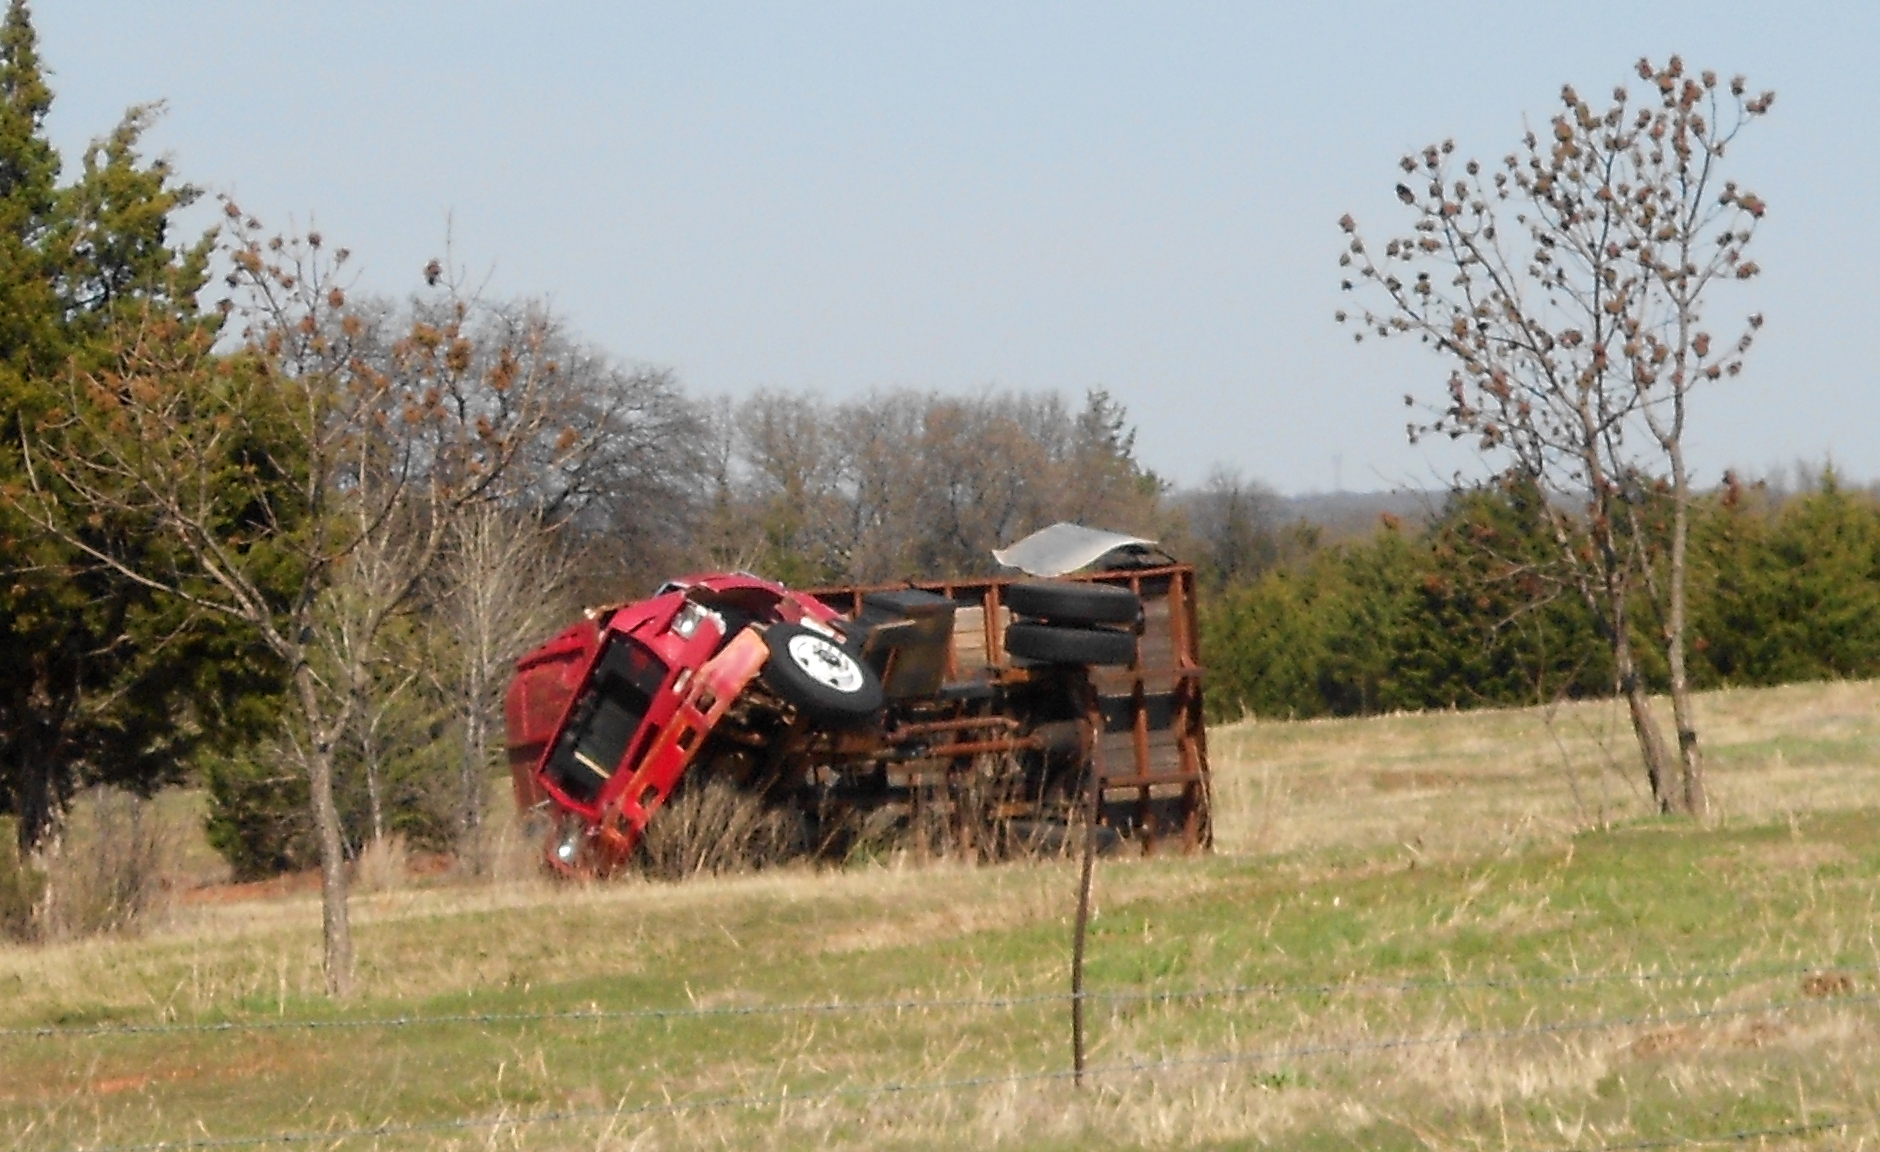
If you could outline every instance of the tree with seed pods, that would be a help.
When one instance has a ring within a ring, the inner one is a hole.
[[[1636,103],[1623,86],[1598,110],[1569,85],[1551,122],[1495,164],[1459,160],[1448,140],[1402,158],[1396,193],[1412,215],[1409,229],[1378,248],[1368,244],[1351,215],[1343,217],[1345,287],[1364,302],[1336,319],[1356,326],[1355,338],[1414,336],[1451,363],[1446,388],[1433,405],[1404,397],[1421,415],[1408,426],[1411,439],[1437,434],[1471,442],[1497,470],[1496,481],[1542,491],[1553,547],[1550,581],[1584,600],[1611,648],[1617,690],[1626,702],[1654,797],[1662,811],[1706,812],[1703,769],[1687,671],[1687,549],[1692,494],[1685,450],[1692,398],[1702,386],[1739,373],[1763,318],[1757,312],[1719,329],[1706,314],[1715,290],[1759,274],[1747,251],[1766,209],[1762,199],[1726,176],[1726,154],[1744,128],[1771,108],[1773,92],[1751,95],[1744,79],[1690,72],[1676,55],[1660,66],[1642,58],[1636,67],[1648,95]],[[1662,644],[1677,736],[1675,755],[1651,709],[1640,671],[1640,644]]]

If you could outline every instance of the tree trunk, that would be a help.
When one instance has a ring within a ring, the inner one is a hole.
[[[1650,707],[1649,699],[1638,671],[1627,631],[1619,631],[1613,641],[1615,667],[1620,689],[1626,700],[1632,724],[1638,743],[1653,797],[1661,814],[1670,813],[1674,807],[1670,790],[1671,757],[1661,729]]]
[[[295,670],[294,679],[309,726],[311,743],[307,766],[322,876],[323,956],[327,994],[336,998],[350,997],[353,985],[353,960],[347,901],[347,883],[340,821],[334,796],[333,777],[333,735],[331,729],[320,723],[321,711],[312,672],[303,661]]]
[[[384,840],[383,809],[379,776],[380,758],[380,743],[378,734],[377,717],[373,715],[368,702],[361,699],[355,706],[360,725],[361,760],[366,779],[372,840],[375,844]]]
[[[31,684],[10,703],[17,726],[14,736],[15,763],[6,775],[11,775],[12,808],[18,819],[17,838],[22,856],[36,849],[59,822],[72,787],[66,744],[67,719],[79,691],[74,677],[61,676],[54,682],[55,655],[35,652],[30,661],[32,671]]]
[[[18,818],[17,841],[22,857],[36,849],[57,823],[63,807],[56,756],[59,740],[57,731],[49,731],[36,717],[28,716],[23,723],[16,749],[12,806]]]
[[[1611,528],[1613,510],[1608,483],[1598,469],[1598,461],[1590,458],[1586,462],[1594,480],[1595,506],[1590,510],[1593,523],[1593,541],[1601,561],[1598,587],[1582,578],[1579,590],[1588,608],[1602,624],[1614,659],[1614,672],[1618,690],[1625,699],[1654,802],[1662,815],[1672,811],[1671,782],[1671,757],[1661,729],[1653,713],[1632,646],[1628,601],[1631,585],[1625,557],[1613,539]],[[1572,555],[1567,535],[1556,526],[1556,538],[1566,555]]]
[[[1678,739],[1681,774],[1680,806],[1689,815],[1701,817],[1708,815],[1708,804],[1686,662],[1686,598],[1689,487],[1679,444],[1673,442],[1669,447],[1674,473],[1674,508],[1670,560],[1666,638],[1673,717]]]
[[[461,766],[460,795],[460,835],[461,852],[475,874],[483,871],[482,841],[483,788],[488,749],[488,721],[484,710],[485,680],[482,668],[473,668],[465,696],[464,723],[464,760]]]

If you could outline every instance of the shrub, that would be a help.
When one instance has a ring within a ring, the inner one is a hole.
[[[135,931],[162,909],[166,892],[165,866],[171,851],[145,799],[116,789],[97,788],[73,805],[55,842],[45,856],[47,883],[40,919],[41,934],[56,939]]]
[[[284,739],[261,742],[238,754],[205,759],[202,774],[209,793],[208,840],[243,880],[314,867],[319,856],[310,816],[308,779]],[[456,787],[455,741],[431,726],[413,723],[400,730],[398,746],[376,763],[376,779],[369,779],[366,764],[354,740],[343,743],[336,752],[334,789],[346,855],[354,859],[378,833],[401,836],[410,850],[436,852],[454,847]]]
[[[703,874],[733,873],[771,866],[803,850],[801,826],[797,814],[767,805],[761,797],[720,778],[695,781],[688,778],[648,825],[641,844],[640,859],[647,874],[663,879],[682,879]]]
[[[213,758],[204,765],[203,777],[209,793],[209,814],[205,822],[206,838],[230,865],[237,879],[247,880],[309,867],[318,859],[308,811],[309,788],[306,776],[288,762],[285,755],[262,743],[248,754]]]
[[[18,823],[15,817],[0,817],[0,939],[25,940],[32,938],[36,929],[36,912],[45,892],[46,876],[23,859],[18,849]]]

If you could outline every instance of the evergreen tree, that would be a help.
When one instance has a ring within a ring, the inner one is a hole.
[[[80,787],[106,782],[146,791],[181,775],[191,751],[206,739],[231,736],[264,720],[276,671],[260,661],[228,630],[79,559],[78,552],[28,525],[10,501],[0,500],[0,744],[0,809],[17,815],[20,845],[31,848],[52,828],[67,798]],[[23,437],[40,437],[66,376],[109,359],[116,331],[151,324],[210,333],[215,320],[198,314],[195,296],[205,281],[209,238],[180,253],[170,245],[171,215],[197,195],[160,160],[145,163],[137,148],[155,108],[132,108],[112,133],[87,150],[78,180],[61,186],[61,160],[43,129],[53,96],[43,74],[28,3],[12,0],[0,29],[0,496],[19,492],[24,474]],[[100,535],[138,536],[135,522],[98,522],[85,528]]]
[[[44,246],[59,199],[57,185],[61,161],[42,129],[53,98],[41,71],[30,14],[24,0],[12,0],[0,31],[0,384],[5,396],[0,402],[11,410],[22,381],[55,368],[62,348],[54,279]]]
[[[1703,657],[1716,679],[1726,683],[1766,685],[1827,678],[1872,676],[1880,672],[1880,511],[1871,500],[1844,488],[1830,468],[1818,489],[1773,510],[1762,509],[1733,481],[1700,521],[1699,543],[1704,575],[1704,596],[1697,603]]]
[[[1424,533],[1426,553],[1415,604],[1403,631],[1405,648],[1399,655],[1404,707],[1465,707],[1516,704],[1601,694],[1612,688],[1610,658],[1582,601],[1554,578],[1548,529],[1539,508],[1541,494],[1530,484],[1456,491],[1443,513]]]

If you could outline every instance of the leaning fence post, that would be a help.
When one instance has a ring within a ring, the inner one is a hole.
[[[1085,1070],[1084,961],[1089,907],[1093,881],[1095,846],[1101,806],[1102,782],[1100,745],[1103,727],[1100,703],[1095,686],[1086,679],[1087,719],[1089,738],[1087,762],[1089,767],[1088,788],[1089,801],[1086,811],[1078,904],[1074,934],[1072,966],[1072,1024],[1074,1085],[1082,1088]]]

